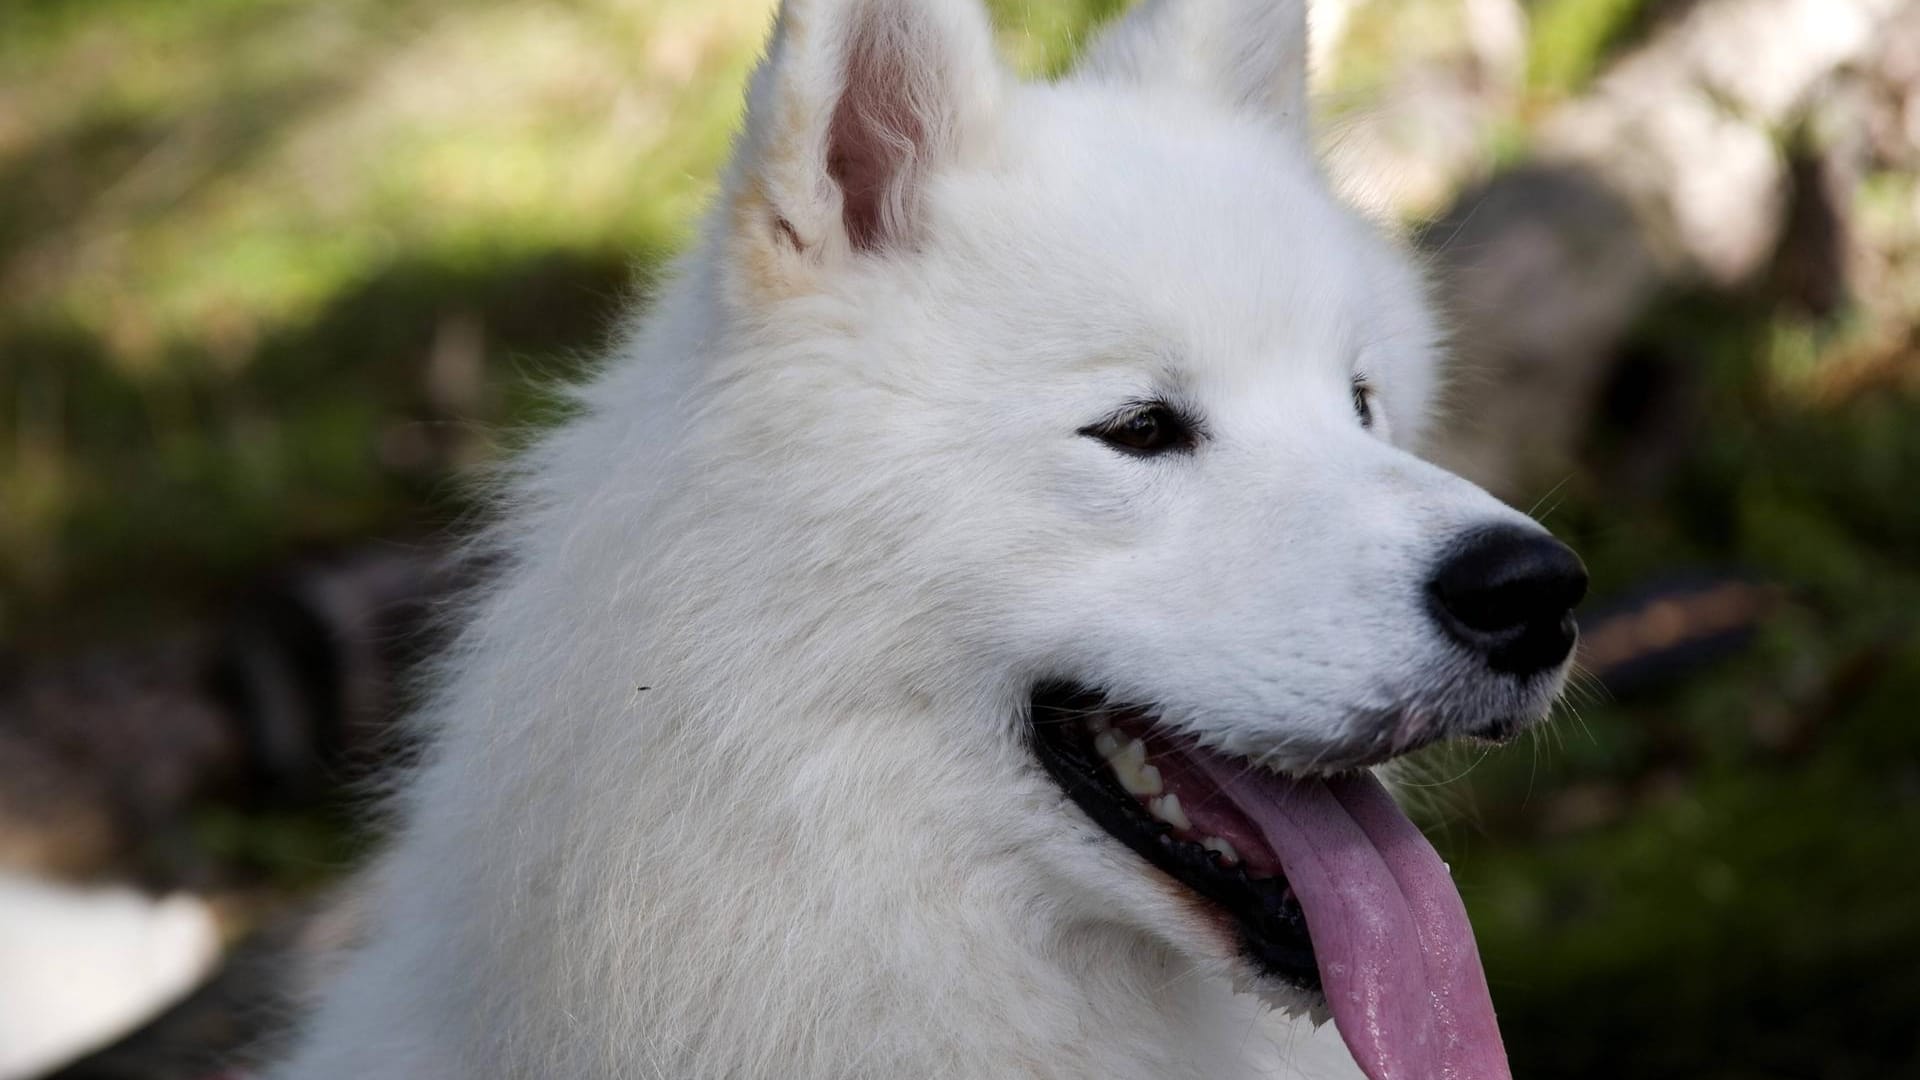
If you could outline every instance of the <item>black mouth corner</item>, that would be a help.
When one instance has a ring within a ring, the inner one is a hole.
[[[1303,911],[1284,878],[1249,876],[1245,867],[1226,867],[1210,850],[1176,836],[1172,827],[1147,813],[1138,799],[1129,794],[1093,747],[1093,740],[1082,720],[1098,712],[1138,712],[1114,706],[1102,693],[1076,684],[1051,682],[1036,687],[1030,705],[1032,741],[1037,758],[1056,783],[1092,820],[1151,864],[1230,916],[1238,930],[1242,955],[1260,972],[1310,994],[1322,994],[1321,979]]]

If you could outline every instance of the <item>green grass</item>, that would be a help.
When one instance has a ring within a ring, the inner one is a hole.
[[[1529,6],[1530,28],[1530,56],[1529,79],[1535,89],[1553,94],[1568,94],[1582,89],[1598,71],[1604,62],[1640,29],[1661,0],[1537,0]]]

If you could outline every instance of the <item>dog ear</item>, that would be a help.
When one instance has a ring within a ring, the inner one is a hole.
[[[1204,94],[1237,109],[1259,112],[1304,142],[1309,138],[1307,75],[1308,32],[1305,0],[1148,0],[1097,37],[1072,75],[1077,79],[1172,87]]]
[[[734,235],[751,249],[773,248],[810,257],[810,262],[913,246],[921,221],[920,208],[928,176],[978,146],[993,115],[1003,78],[993,47],[991,26],[978,0],[783,0],[769,49],[749,89],[748,116],[729,186]],[[785,256],[762,250],[762,258]]]

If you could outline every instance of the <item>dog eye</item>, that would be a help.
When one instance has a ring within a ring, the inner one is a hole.
[[[1371,428],[1375,422],[1372,406],[1374,391],[1364,376],[1356,375],[1351,382],[1351,393],[1354,410],[1363,427]]]
[[[1108,419],[1080,430],[1080,434],[1098,439],[1117,450],[1135,456],[1156,456],[1164,453],[1191,451],[1197,442],[1196,425],[1178,410],[1163,402],[1149,402],[1132,407]]]

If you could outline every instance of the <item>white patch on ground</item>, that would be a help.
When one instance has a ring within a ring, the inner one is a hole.
[[[156,899],[124,887],[77,887],[0,871],[0,1080],[25,1080],[124,1034],[188,992],[209,973],[220,951],[215,918],[205,901],[183,894]]]

